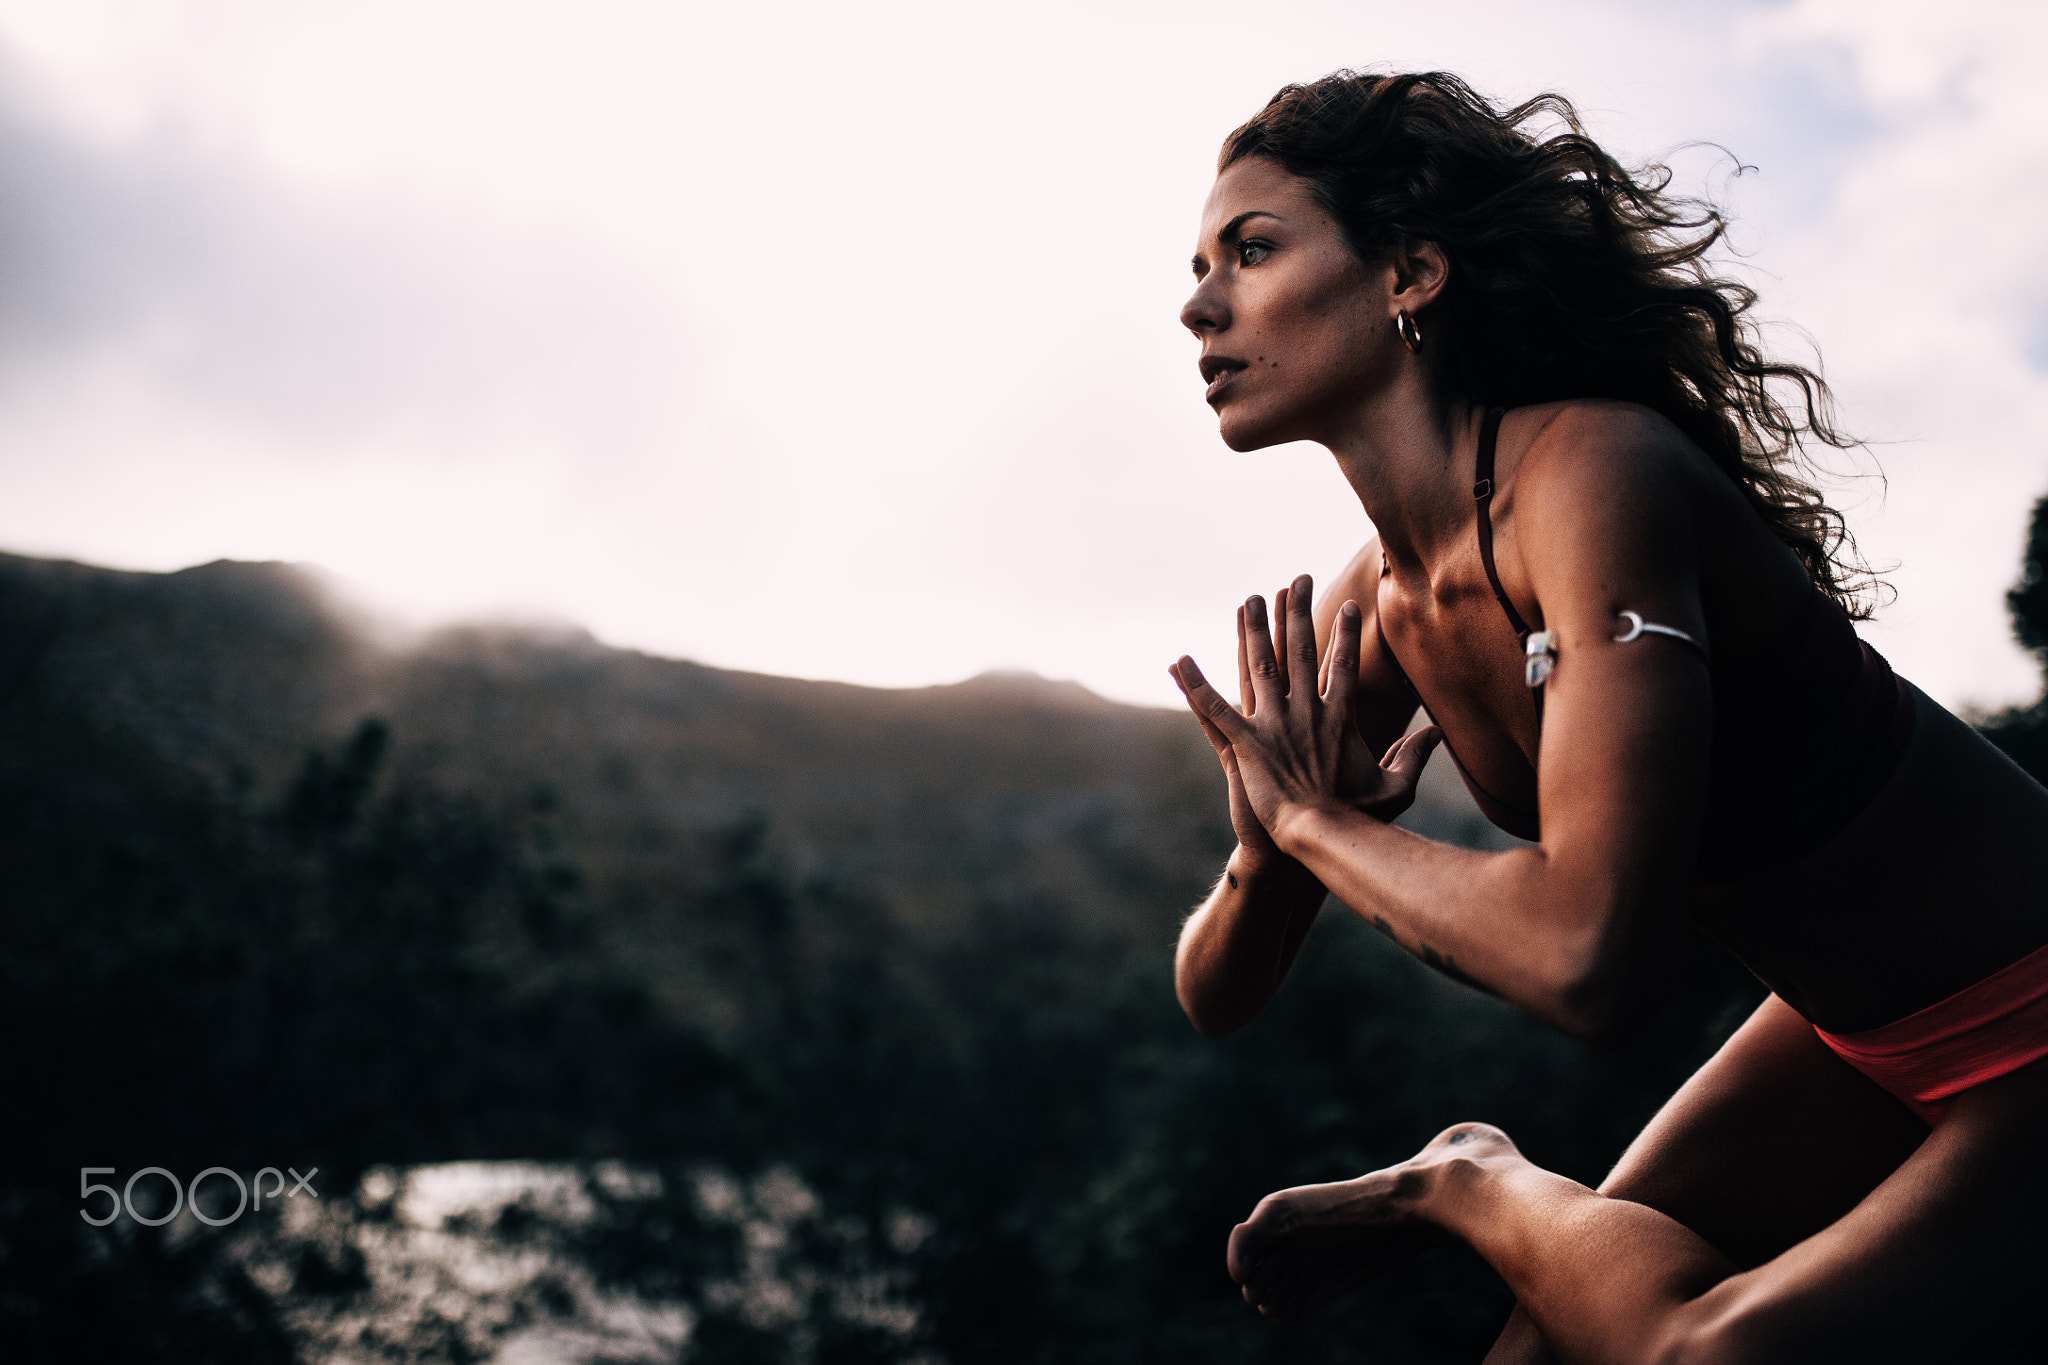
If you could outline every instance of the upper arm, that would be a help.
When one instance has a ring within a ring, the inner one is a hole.
[[[1536,437],[1517,472],[1515,523],[1519,555],[1546,629],[1557,632],[1557,663],[1546,687],[1537,779],[1545,855],[1573,900],[1595,957],[1606,958],[1636,936],[1643,911],[1681,903],[1691,887],[1710,771],[1712,683],[1700,654],[1680,642],[1652,635],[1617,644],[1622,609],[1684,631],[1710,648],[1699,590],[1702,473],[1719,477],[1668,422],[1642,410],[1605,405],[1567,411]]]
[[[1382,559],[1377,536],[1367,542],[1328,586],[1318,594],[1313,609],[1319,668],[1326,668],[1337,613],[1345,601],[1356,602],[1361,614],[1359,673],[1360,689],[1354,696],[1359,729],[1375,754],[1381,754],[1408,729],[1419,704],[1406,678],[1387,649],[1377,625],[1377,598]]]

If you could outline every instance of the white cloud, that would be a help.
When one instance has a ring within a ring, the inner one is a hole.
[[[371,432],[420,429],[457,446],[504,438],[506,428],[550,426],[568,443],[601,449],[633,438],[675,357],[674,316],[584,249],[490,234],[406,212],[293,188],[249,160],[174,125],[155,125],[114,141],[95,140],[21,100],[19,82],[1,83],[0,108],[0,394],[14,401],[52,382],[52,371],[98,370],[121,378],[96,404],[143,409],[175,424],[198,421],[258,429],[279,455],[345,446]]]
[[[1303,569],[1334,570],[1368,530],[1326,455],[1299,449],[1236,457],[1219,447],[1176,323],[1193,223],[1219,138],[1281,83],[1345,65],[1451,66],[1503,97],[1553,85],[1578,97],[1601,135],[1632,155],[1709,138],[1762,169],[1735,186],[1770,306],[1816,332],[1859,426],[1927,440],[1882,451],[1895,491],[1869,540],[1912,564],[1887,649],[1942,697],[2017,693],[2028,679],[1998,616],[2029,481],[2019,435],[2039,413],[2019,337],[2045,274],[1999,236],[1991,188],[1955,167],[2039,154],[2010,77],[2040,43],[1988,19],[1931,43],[1903,9],[1474,4],[1446,13],[1381,3],[945,6],[384,3],[312,8],[226,0],[178,6],[0,0],[0,34],[43,84],[0,121],[45,158],[0,198],[70,215],[38,279],[63,285],[49,312],[0,323],[0,544],[154,568],[229,554],[318,560],[385,600],[431,615],[517,605],[581,619],[616,642],[774,671],[908,684],[1020,664],[1127,697],[1171,701],[1162,665],[1183,649],[1224,658],[1232,602]],[[1895,302],[1900,259],[1947,235],[1954,261]],[[1967,476],[1921,477],[1932,451],[1956,451]]]
[[[1908,675],[1948,701],[2028,696],[2038,683],[2032,664],[2010,642],[2001,593],[2015,576],[2029,504],[2048,489],[2048,377],[2028,360],[2029,343],[2048,307],[2048,271],[2038,247],[2048,236],[2048,130],[2038,113],[2038,70],[2048,47],[2048,13],[2031,6],[1990,4],[1927,6],[1807,0],[1753,24],[1752,41],[1846,57],[1857,92],[1879,131],[1845,160],[1826,210],[1783,252],[1779,301],[1820,336],[1856,428],[1872,437],[1891,486],[1884,507],[1869,515],[1864,542],[1874,558],[1900,564],[1892,576],[1901,597],[1873,635]]]

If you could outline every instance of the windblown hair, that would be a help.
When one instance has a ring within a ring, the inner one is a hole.
[[[1382,75],[1340,71],[1310,83],[1286,86],[1223,143],[1218,170],[1250,157],[1267,159],[1306,181],[1363,261],[1381,263],[1404,243],[1435,242],[1451,263],[1445,291],[1418,317],[1441,385],[1478,403],[1513,406],[1576,398],[1619,399],[1643,404],[1668,418],[1731,478],[1774,532],[1799,556],[1815,583],[1858,619],[1870,615],[1866,597],[1881,586],[1859,557],[1843,517],[1805,475],[1804,445],[1854,446],[1833,423],[1831,393],[1816,370],[1765,356],[1749,314],[1757,299],[1750,287],[1712,274],[1705,258],[1726,234],[1726,220],[1711,204],[1667,193],[1673,173],[1659,164],[1632,173],[1588,137],[1570,101],[1550,92],[1501,110],[1449,73]],[[1563,129],[1540,140],[1525,128],[1546,119]]]

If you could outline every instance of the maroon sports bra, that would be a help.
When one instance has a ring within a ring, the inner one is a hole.
[[[1915,708],[1910,687],[1857,633],[1841,606],[1816,588],[1798,619],[1776,640],[1741,661],[1708,660],[1713,692],[1710,790],[1697,860],[1701,880],[1711,883],[1789,862],[1822,844],[1860,814],[1892,775],[1912,736]],[[1481,428],[1474,487],[1480,557],[1490,585],[1519,644],[1532,632],[1502,587],[1494,562],[1490,514],[1495,449],[1503,408],[1489,410]],[[1540,839],[1540,813],[1498,798],[1472,778],[1447,733],[1443,744],[1482,814],[1510,835],[1531,840]],[[1379,637],[1405,688],[1426,713],[1431,710],[1400,664],[1382,630]],[[1530,689],[1540,734],[1544,691],[1540,683]]]

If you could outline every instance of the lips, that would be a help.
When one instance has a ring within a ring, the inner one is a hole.
[[[1235,377],[1247,368],[1247,363],[1234,358],[1218,356],[1206,356],[1201,359],[1199,368],[1206,385],[1205,399],[1213,402]]]

